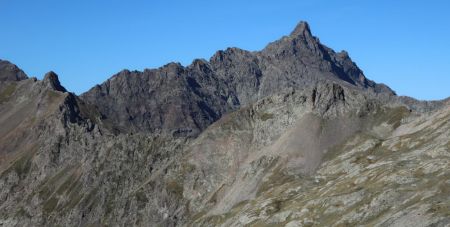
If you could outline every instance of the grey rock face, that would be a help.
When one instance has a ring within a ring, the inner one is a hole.
[[[346,52],[337,53],[323,45],[311,33],[308,25],[302,22],[287,36],[270,44],[261,51],[253,52],[232,48],[216,52],[209,61],[197,60],[187,67],[174,63],[141,72],[124,70],[79,97],[66,91],[54,72],[47,73],[42,81],[27,78],[16,66],[2,61],[0,91],[0,226],[168,226],[347,226],[366,225],[385,226],[392,225],[445,226],[449,224],[449,152],[450,113],[448,101],[422,102],[406,97],[399,97],[386,86],[368,80]]]
[[[57,75],[52,71],[45,74],[43,81],[45,83],[48,85],[49,89],[58,91],[63,92],[67,92],[67,90],[61,85]]]
[[[289,36],[268,45],[264,50],[257,52],[251,52],[235,48],[229,48],[224,51],[218,51],[209,61],[201,60],[195,60],[191,65],[184,67],[176,63],[171,63],[158,69],[148,70],[142,72],[125,70],[117,74],[106,82],[95,87],[81,96],[84,100],[97,106],[102,114],[117,126],[117,130],[123,132],[161,132],[182,135],[196,135],[213,122],[220,118],[223,114],[247,105],[257,100],[274,94],[281,90],[288,89],[302,89],[326,81],[330,81],[347,86],[371,90],[377,93],[396,94],[386,86],[377,84],[365,78],[361,70],[352,62],[347,53],[336,53],[320,43],[318,39],[312,36],[307,23],[301,22]]]
[[[0,59],[0,81],[16,81],[23,80],[28,78],[24,72],[15,65],[7,61],[3,60]]]
[[[82,99],[97,106],[102,114],[109,120],[114,123],[114,129],[120,132],[149,132],[164,133],[182,136],[195,135],[215,121],[225,112],[230,111],[231,107],[227,104],[228,94],[227,88],[214,85],[215,81],[211,78],[205,76],[201,70],[208,70],[207,66],[200,62],[189,68],[185,68],[178,64],[171,63],[159,69],[142,72],[123,71],[113,77],[103,84],[95,87],[87,93],[82,95]]]

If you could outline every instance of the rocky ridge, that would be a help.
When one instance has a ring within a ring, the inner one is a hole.
[[[449,121],[450,112],[446,101],[422,102],[406,97],[399,97],[387,86],[368,80],[346,52],[337,53],[322,44],[311,33],[308,24],[302,21],[290,35],[270,44],[261,51],[251,52],[235,48],[219,51],[209,60],[196,60],[189,66],[171,63],[157,69],[149,69],[142,72],[124,70],[78,97],[64,89],[54,72],[47,73],[42,81],[27,77],[18,67],[6,61],[0,61],[0,212],[0,224],[7,226],[66,225],[161,226],[294,226],[395,225],[444,226],[450,224],[450,203],[448,199]]]
[[[99,111],[120,126],[116,130],[124,132],[165,132],[176,134],[196,136],[209,125],[217,120],[226,113],[240,108],[285,89],[303,89],[325,81],[333,81],[344,86],[366,89],[379,93],[394,94],[392,90],[381,84],[377,84],[367,79],[359,68],[351,60],[346,52],[337,53],[320,43],[318,39],[312,36],[307,23],[301,21],[290,35],[270,44],[261,51],[251,52],[235,48],[229,48],[223,51],[219,51],[208,61],[200,59],[194,60],[191,65],[184,67],[177,63],[170,63],[158,69],[146,70],[142,72],[125,70],[115,75],[111,79],[81,95],[83,99],[94,104],[99,107]]]

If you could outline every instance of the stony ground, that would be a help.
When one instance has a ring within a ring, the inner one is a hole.
[[[403,125],[382,136],[374,134],[356,134],[343,143],[331,149],[325,156],[325,160],[314,174],[308,176],[300,175],[291,175],[283,171],[274,172],[262,181],[266,186],[258,192],[256,197],[242,202],[224,214],[211,216],[204,216],[192,222],[191,225],[228,226],[351,226],[359,225],[370,226],[448,226],[450,222],[450,174],[449,170],[450,160],[450,107],[425,116],[402,119]]]

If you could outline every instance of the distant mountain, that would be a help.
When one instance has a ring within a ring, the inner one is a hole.
[[[301,22],[290,35],[270,44],[260,52],[251,52],[235,48],[230,48],[224,51],[219,51],[208,61],[197,59],[191,65],[184,67],[177,63],[170,63],[158,69],[146,70],[144,72],[124,70],[102,84],[93,88],[80,96],[85,100],[99,107],[99,111],[112,121],[117,123],[116,130],[126,132],[164,132],[183,135],[197,135],[213,122],[217,120],[224,114],[250,104],[260,99],[274,94],[285,89],[303,89],[325,81],[332,81],[339,84],[373,91],[379,93],[396,94],[386,86],[366,79],[363,73],[349,57],[346,52],[336,53],[320,43],[318,39],[312,36],[307,22]]]
[[[390,226],[446,226],[450,224],[450,157],[450,104],[448,100],[428,102],[398,96],[387,86],[367,79],[345,51],[336,53],[313,36],[307,23],[301,21],[291,34],[266,46],[263,50],[253,52],[232,48],[216,52],[208,61],[200,59],[185,67],[177,63],[171,63],[156,69],[147,69],[142,72],[124,70],[79,96],[69,92],[62,86],[55,72],[48,72],[42,81],[29,77],[9,61],[0,61],[0,226],[351,226],[361,225]]]

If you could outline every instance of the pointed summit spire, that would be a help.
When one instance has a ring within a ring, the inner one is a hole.
[[[291,33],[290,36],[296,36],[294,37],[300,36],[311,37],[312,35],[308,23],[304,21],[300,21],[295,28]]]
[[[43,80],[47,85],[48,86],[52,89],[56,90],[57,91],[66,92],[67,90],[61,85],[57,74],[52,71],[51,71],[47,73],[46,73]]]

